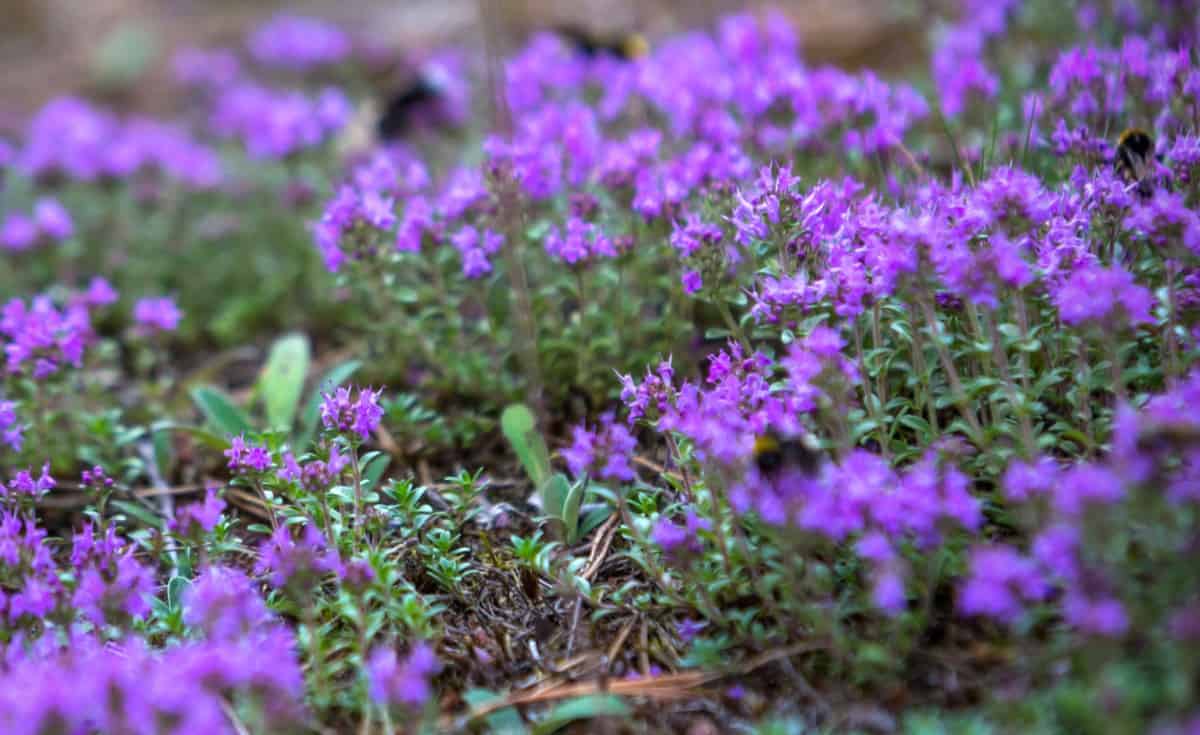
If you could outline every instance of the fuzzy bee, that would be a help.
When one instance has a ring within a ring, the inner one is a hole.
[[[1118,138],[1115,166],[1125,180],[1133,185],[1141,197],[1149,197],[1152,192],[1152,179],[1155,147],[1153,139],[1146,131],[1139,128],[1127,128]]]
[[[820,468],[822,457],[814,439],[807,435],[785,437],[773,430],[756,437],[753,447],[753,460],[760,473],[767,478],[777,477],[788,471],[795,470],[807,475],[814,475]]]
[[[384,97],[369,96],[360,103],[353,117],[343,130],[338,140],[337,149],[343,159],[352,158],[378,146],[393,143],[403,138],[414,126],[420,117],[436,110],[441,97],[441,90],[424,76],[420,76]]]
[[[395,140],[404,134],[412,123],[414,117],[422,108],[426,108],[438,101],[440,97],[440,90],[424,76],[420,76],[416,80],[393,93],[388,99],[376,124],[376,130],[379,137],[385,141]]]
[[[1141,428],[1136,439],[1136,445],[1139,450],[1146,451],[1169,451],[1174,454],[1200,446],[1200,428],[1194,423],[1184,422],[1153,424]]]
[[[560,25],[553,30],[564,39],[579,53],[589,58],[607,55],[626,60],[634,60],[645,56],[650,51],[647,39],[641,33],[628,33],[617,36],[600,36],[578,26],[570,25]]]

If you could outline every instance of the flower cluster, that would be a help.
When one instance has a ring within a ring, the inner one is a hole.
[[[321,420],[326,429],[347,434],[352,432],[363,440],[369,439],[378,427],[383,417],[383,409],[378,402],[382,391],[363,387],[356,389],[349,387],[339,387],[332,393],[324,394],[320,410]]]
[[[168,297],[149,297],[138,300],[135,304],[133,311],[133,319],[140,334],[147,335],[176,331],[182,318],[182,314],[174,300]]]
[[[43,378],[56,372],[65,364],[78,368],[82,366],[84,353],[93,340],[93,332],[90,315],[86,305],[78,302],[59,309],[48,296],[36,296],[28,303],[19,299],[10,300],[0,311],[0,335],[3,339],[7,370],[11,373],[28,372],[36,378]]]
[[[239,141],[252,159],[282,159],[319,146],[328,141],[349,122],[351,115],[350,102],[340,90],[328,86],[313,97],[301,91],[282,91],[247,82],[234,84],[222,90],[214,102],[210,122],[213,132],[220,137]]]
[[[412,647],[405,659],[401,661],[392,647],[382,647],[373,651],[367,665],[367,674],[371,698],[381,706],[406,708],[412,710],[421,708],[431,697],[430,678],[437,672],[439,665],[433,648],[425,642],[419,642]]]
[[[177,127],[145,118],[136,118],[124,121],[78,98],[66,97],[50,101],[29,123],[23,150],[18,155],[17,165],[28,175],[41,179],[61,177],[88,182],[104,179],[124,179],[139,174],[159,174],[194,188],[207,189],[220,184],[223,174],[217,154]]]
[[[613,413],[603,414],[596,429],[592,430],[582,425],[574,427],[572,434],[573,440],[571,446],[562,450],[562,455],[573,475],[579,477],[588,474],[600,480],[612,480],[628,482],[636,476],[630,463],[637,441],[626,426],[616,422]]]
[[[38,200],[35,204],[32,215],[27,215],[20,212],[10,212],[0,224],[0,247],[15,252],[22,252],[39,246],[57,243],[70,238],[74,232],[74,225],[70,213],[55,199],[46,197]]]
[[[255,30],[247,40],[247,45],[253,58],[260,64],[298,71],[307,71],[323,66],[339,63],[348,57],[352,49],[350,38],[343,30],[336,26],[316,18],[291,14],[280,14],[270,19]]]
[[[257,574],[266,575],[272,586],[278,589],[286,588],[303,591],[313,588],[326,575],[343,576],[345,568],[336,550],[330,547],[326,538],[316,526],[310,523],[304,526],[298,539],[293,537],[292,529],[286,525],[280,525],[260,549],[260,557],[255,570]]]

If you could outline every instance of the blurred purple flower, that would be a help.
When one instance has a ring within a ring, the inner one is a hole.
[[[177,329],[182,318],[182,314],[174,300],[169,297],[146,297],[138,300],[134,305],[133,318],[139,333],[146,336],[162,333],[171,332]]]
[[[330,547],[325,537],[318,528],[310,523],[304,526],[299,538],[293,538],[291,527],[286,524],[280,525],[260,547],[260,557],[255,569],[256,574],[267,575],[269,583],[277,589],[294,588],[297,593],[305,593],[327,575],[331,574],[340,578],[344,572],[344,567],[335,549]]]
[[[625,426],[616,422],[613,414],[609,412],[602,415],[596,429],[590,429],[583,425],[574,426],[572,433],[573,439],[572,445],[561,452],[572,474],[577,478],[587,474],[602,480],[610,479],[625,482],[633,480],[635,473],[630,463],[636,444],[636,439]]]
[[[413,710],[423,707],[432,695],[430,679],[440,668],[433,648],[422,640],[413,645],[404,661],[400,661],[394,649],[390,647],[377,648],[369,658],[366,671],[371,698],[378,704],[385,707],[401,707]]]
[[[252,56],[260,64],[297,71],[306,71],[322,66],[339,63],[348,57],[352,49],[349,36],[337,26],[323,20],[311,17],[282,13],[273,17],[258,27],[247,40],[247,45]]]

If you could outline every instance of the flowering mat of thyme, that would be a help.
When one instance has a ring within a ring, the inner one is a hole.
[[[296,14],[273,17],[235,47],[179,50],[172,69],[186,89],[176,120],[147,119],[78,97],[55,98],[0,147],[0,346],[0,732],[39,735],[230,733],[614,732],[1194,733],[1200,731],[1200,267],[1200,77],[1197,10],[1191,2],[964,2],[951,17],[929,20],[930,60],[908,78],[807,64],[790,22],[769,9],[727,16],[692,32],[650,38],[645,56],[593,52],[549,31],[512,45],[439,49],[405,63],[433,89],[393,143],[364,145],[360,105],[401,62],[357,31]]]

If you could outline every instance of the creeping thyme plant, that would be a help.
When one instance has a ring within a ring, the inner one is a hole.
[[[0,731],[35,734],[544,732],[611,725],[621,732],[1197,732],[1200,711],[1200,165],[1200,24],[1190,2],[960,2],[928,25],[928,46],[906,72],[843,69],[810,62],[791,21],[776,9],[728,15],[703,28],[656,37],[642,58],[587,53],[547,31],[503,49],[448,48],[410,63],[438,91],[398,142],[348,148],[357,108],[381,66],[401,64],[355,30],[285,13],[251,30],[241,47],[179,49],[172,67],[184,94],[171,121],[65,96],[49,102],[0,148]],[[815,461],[759,461],[763,435],[815,445]],[[1132,167],[1117,146],[1123,128],[1144,128],[1154,148]]]

